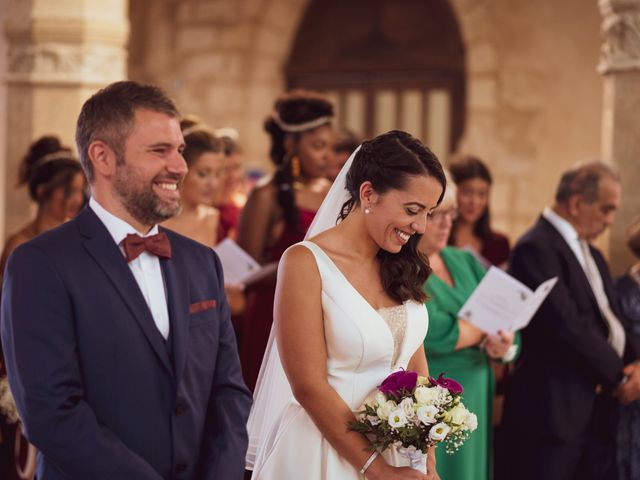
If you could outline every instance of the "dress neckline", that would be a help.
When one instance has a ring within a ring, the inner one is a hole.
[[[326,252],[318,245],[314,241],[306,240],[300,243],[307,244],[312,244],[329,262],[332,268],[338,272],[340,276],[350,287],[367,306],[373,311],[379,314],[381,310],[397,308],[406,306],[406,301],[401,304],[377,308],[374,307],[355,287],[348,279],[342,271]]]

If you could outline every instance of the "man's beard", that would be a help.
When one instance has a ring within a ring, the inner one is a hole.
[[[171,203],[162,201],[153,190],[152,184],[155,182],[155,178],[147,184],[140,180],[135,170],[130,168],[125,164],[119,163],[114,177],[113,186],[113,190],[116,196],[120,198],[122,204],[132,217],[144,225],[151,226],[155,225],[175,216],[180,212],[181,204],[180,200]],[[180,181],[179,177],[168,175],[162,179]]]

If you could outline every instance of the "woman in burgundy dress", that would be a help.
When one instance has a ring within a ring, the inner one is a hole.
[[[472,156],[462,156],[452,162],[450,166],[450,171],[457,188],[457,201],[459,213],[453,224],[449,244],[472,252],[486,268],[492,265],[504,268],[508,260],[510,252],[509,240],[506,236],[493,230],[490,222],[489,199],[492,178],[488,168],[480,159]]]
[[[334,133],[331,124],[333,117],[333,107],[323,96],[299,90],[281,96],[275,103],[274,112],[265,120],[265,129],[271,138],[270,156],[276,168],[274,175],[254,188],[249,197],[242,213],[238,234],[238,244],[265,267],[263,277],[247,286],[247,305],[239,330],[239,351],[245,380],[250,389],[254,388],[272,325],[277,262],[288,247],[302,240],[331,184],[326,178],[333,154]]]

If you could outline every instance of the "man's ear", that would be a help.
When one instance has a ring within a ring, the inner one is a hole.
[[[107,144],[100,140],[95,140],[88,146],[88,156],[93,166],[95,172],[107,177],[114,175],[116,168],[117,160],[115,152]]]
[[[571,217],[577,217],[579,214],[582,207],[584,203],[584,199],[579,194],[575,194],[570,196],[567,202],[567,210]]]

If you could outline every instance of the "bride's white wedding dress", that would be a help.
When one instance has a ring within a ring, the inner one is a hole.
[[[363,402],[390,373],[401,368],[406,368],[411,357],[421,345],[426,335],[428,324],[428,315],[424,305],[414,301],[408,301],[397,307],[375,310],[350,283],[324,251],[313,242],[306,241],[299,244],[309,248],[315,257],[322,282],[322,303],[327,354],[328,382],[353,411],[358,411]],[[346,480],[363,478],[358,471],[339,455],[323,436],[305,410],[295,400],[291,400],[257,452],[252,479],[267,480]],[[397,466],[409,466],[409,461],[392,450],[387,450],[383,455],[390,464]]]

